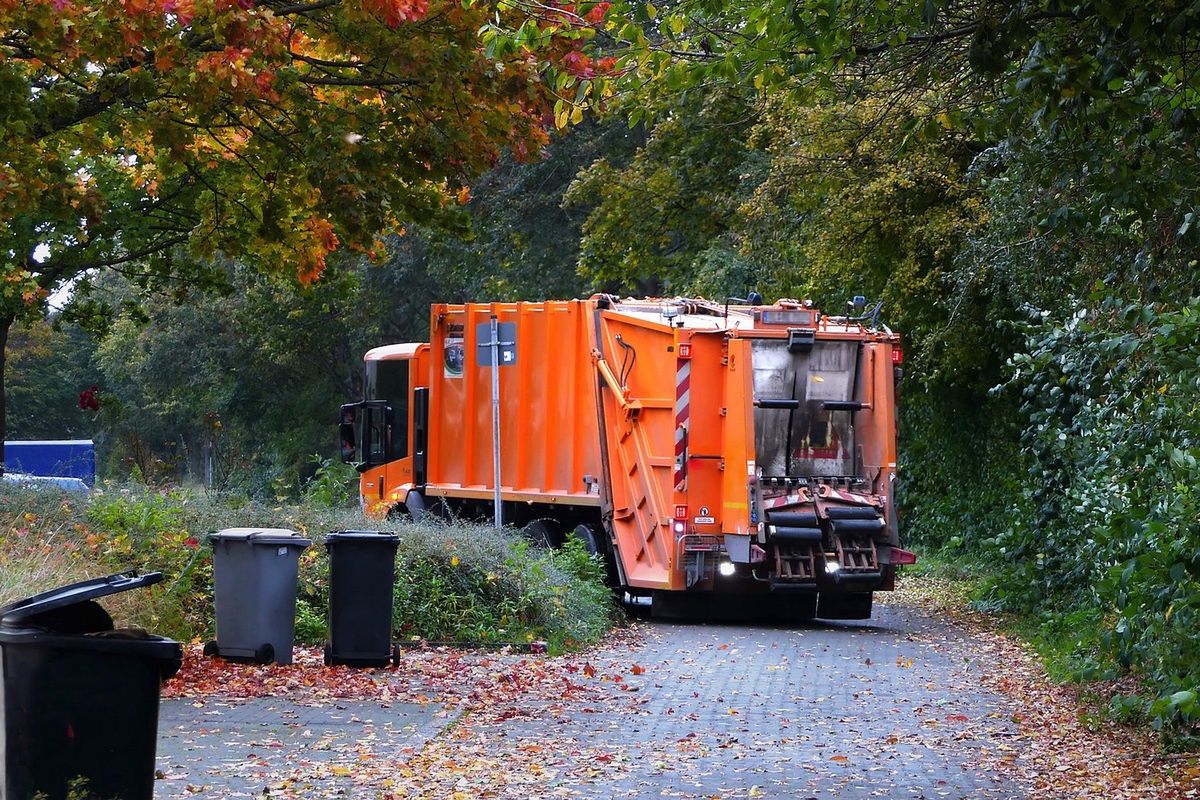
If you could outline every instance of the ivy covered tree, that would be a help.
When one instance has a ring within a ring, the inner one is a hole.
[[[508,15],[496,3],[417,0],[0,0],[0,296],[0,351],[16,318],[39,313],[46,296],[74,282],[79,313],[91,312],[86,284],[103,269],[121,270],[141,287],[169,286],[178,293],[225,281],[212,265],[218,254],[269,272],[314,281],[339,246],[382,257],[379,235],[415,221],[432,225],[465,197],[467,181],[494,163],[505,147],[530,157],[546,143],[553,98],[542,71],[573,48],[552,37],[501,53],[484,51],[476,33],[485,22]]]

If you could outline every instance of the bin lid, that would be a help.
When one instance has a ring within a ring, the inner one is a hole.
[[[302,537],[294,530],[279,528],[262,528],[246,527],[224,529],[211,534],[209,538],[211,542],[226,541],[242,541],[252,544],[259,544],[269,546],[291,546],[303,549],[309,547],[313,542]]]
[[[323,540],[326,546],[340,542],[360,542],[371,541],[389,544],[394,544],[400,542],[400,537],[396,534],[388,531],[368,530],[345,530],[328,533]]]
[[[135,571],[131,571],[71,584],[34,595],[28,598],[11,603],[0,608],[0,620],[9,625],[33,617],[53,609],[60,608],[133,589],[156,584],[163,580],[162,572],[152,572],[139,575]]]

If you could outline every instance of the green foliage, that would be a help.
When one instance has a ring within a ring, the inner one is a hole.
[[[313,477],[304,489],[304,502],[320,507],[333,509],[349,507],[358,501],[359,481],[359,473],[352,465],[322,457],[317,454],[312,457],[312,462],[316,467]]]
[[[324,605],[309,595],[297,598],[297,604],[294,634],[296,642],[307,645],[319,645],[328,641],[329,633],[327,618],[327,597]]]
[[[14,327],[10,333],[6,363],[7,435],[9,439],[90,439],[99,427],[96,412],[79,408],[79,394],[102,381],[100,370],[93,357],[94,347],[88,336],[76,326],[68,324],[57,326],[47,320],[37,319],[27,325]]]
[[[553,139],[536,162],[524,164],[509,155],[471,187],[470,230],[458,235],[416,230],[429,244],[423,251],[424,263],[406,264],[399,258],[387,266],[402,269],[414,281],[434,279],[435,285],[420,298],[426,306],[415,311],[426,316],[428,303],[458,299],[485,300],[515,300],[558,299],[588,295],[594,283],[591,275],[576,273],[580,247],[580,229],[591,206],[575,202],[564,207],[564,196],[579,172],[600,158],[623,162],[629,159],[642,138],[615,119],[602,122],[586,122]],[[421,338],[427,334],[427,320],[422,320]],[[416,265],[425,275],[411,275]]]
[[[741,165],[746,155],[742,141],[754,118],[750,100],[736,92],[698,93],[681,99],[651,130],[644,145],[627,165],[602,157],[580,173],[564,198],[568,207],[590,207],[582,232],[578,269],[598,284],[625,290],[636,286],[653,294],[656,283],[665,282],[678,292],[690,282],[694,260],[727,230],[736,207]]]
[[[0,488],[0,603],[76,580],[133,569],[164,572],[164,583],[107,600],[118,619],[188,642],[213,635],[212,566],[207,534],[225,527],[288,527],[314,539],[329,531],[379,528],[380,521],[353,511],[317,503],[287,506],[267,505],[187,492],[104,487],[89,499],[5,485]],[[615,605],[599,562],[574,541],[560,551],[534,551],[520,535],[480,527],[406,524],[394,528],[400,537],[394,615],[397,636],[470,643],[519,643],[546,639],[557,653],[597,641],[615,622]],[[324,548],[317,543],[300,557],[296,633],[299,642],[313,645],[328,639],[326,612],[329,600],[329,560]]]
[[[1082,310],[1061,323],[1046,315],[1029,326],[1027,349],[1013,358],[1010,386],[1019,393],[1028,423],[1022,438],[1031,464],[1025,491],[1027,511],[993,546],[1005,568],[1001,587],[1006,605],[1037,610],[1063,604],[1094,610],[1102,621],[1100,646],[1122,666],[1133,669],[1158,696],[1146,707],[1157,725],[1173,719],[1193,720],[1195,709],[1183,693],[1195,691],[1200,682],[1200,649],[1194,636],[1200,598],[1200,461],[1200,299],[1174,308],[1107,300],[1094,311]]]
[[[603,583],[603,571],[578,543],[568,543],[560,552],[533,549],[523,537],[497,533],[487,528],[456,529],[424,526],[417,529],[420,535],[404,538],[398,554],[395,599],[395,619],[400,637],[442,641],[491,642],[496,643],[547,640],[554,651],[576,648],[597,639],[613,622],[614,606],[611,593]]]
[[[97,434],[104,473],[123,478],[134,464],[151,484],[188,478],[197,483],[211,475],[214,488],[273,496],[280,478],[285,496],[298,496],[301,478],[312,475],[314,450],[328,454],[336,443],[329,420],[341,397],[353,397],[358,389],[357,363],[379,328],[366,317],[375,307],[365,303],[360,281],[367,268],[341,262],[331,264],[320,284],[308,287],[273,280],[241,266],[229,266],[230,295],[195,294],[181,301],[161,297],[119,314],[96,353],[102,373],[100,427]],[[138,291],[124,282],[109,279],[96,288],[96,295],[117,308]]]

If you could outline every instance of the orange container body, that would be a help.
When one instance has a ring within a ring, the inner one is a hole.
[[[501,485],[504,500],[600,506],[598,479],[600,467],[595,387],[590,356],[589,320],[585,301],[552,301],[539,303],[439,305],[432,309],[430,352],[429,495],[490,500],[493,496],[492,376],[485,349],[478,344],[490,340],[489,321],[494,313],[501,323],[515,323],[515,360],[499,369],[501,437]]]
[[[621,585],[639,591],[678,592],[782,590],[828,601],[821,616],[860,618],[873,590],[890,588],[895,565],[910,562],[911,554],[899,549],[894,501],[896,473],[895,383],[900,363],[899,337],[856,319],[826,317],[802,304],[722,307],[703,300],[624,300],[598,295],[587,300],[433,306],[429,345],[397,345],[368,352],[368,401],[362,402],[361,447],[371,453],[361,479],[364,505],[381,511],[404,507],[415,516],[440,503],[450,511],[485,516],[493,499],[492,374],[486,343],[493,315],[512,354],[499,368],[501,493],[507,523],[536,527],[540,537],[559,538],[572,530],[610,559]]]

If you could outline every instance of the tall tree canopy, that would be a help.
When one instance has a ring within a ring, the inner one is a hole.
[[[42,299],[71,281],[110,267],[127,272],[143,287],[173,283],[177,288],[224,280],[209,264],[219,254],[309,283],[321,274],[327,255],[342,246],[380,256],[379,235],[412,222],[435,223],[468,196],[465,186],[506,148],[529,156],[546,143],[553,95],[540,76],[552,59],[571,50],[549,37],[537,42],[548,54],[539,58],[530,47],[486,53],[476,34],[485,21],[505,18],[497,3],[420,0],[0,0],[0,315],[0,348],[15,317],[40,311]]]

